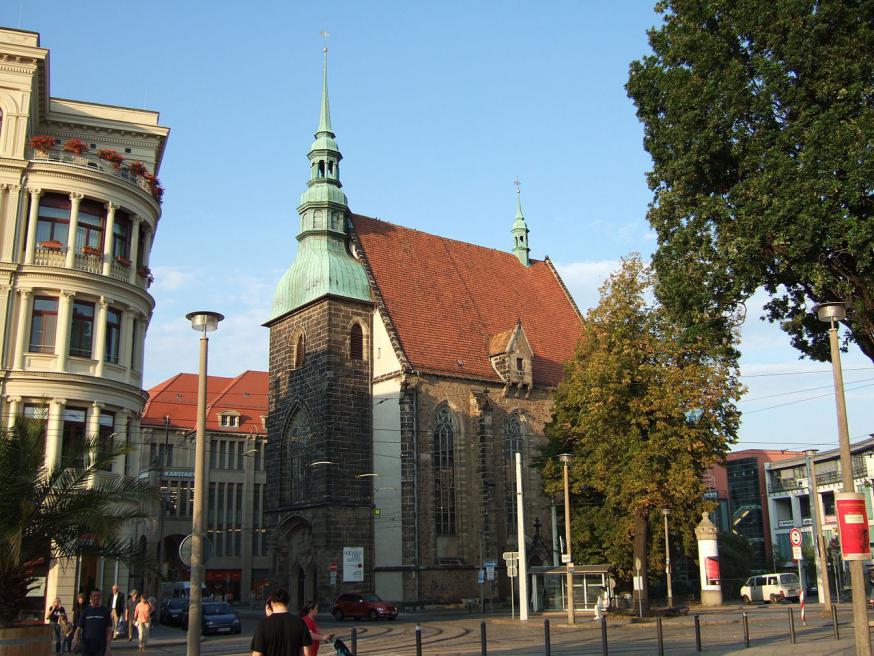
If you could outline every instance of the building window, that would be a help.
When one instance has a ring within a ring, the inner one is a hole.
[[[119,363],[121,324],[121,312],[110,308],[107,312],[105,355],[105,361],[115,364]]]
[[[107,451],[113,449],[114,429],[114,423],[115,417],[114,413],[108,412],[101,412],[99,419],[99,431],[98,438],[103,449]],[[107,471],[111,471],[112,467],[110,462],[102,468]]]
[[[88,447],[86,433],[86,410],[82,409],[68,408],[63,411],[62,417],[63,421],[62,434],[62,449],[61,462],[63,468],[84,468],[87,456]]]
[[[361,326],[357,323],[352,325],[350,332],[350,358],[353,360],[363,360],[363,332]]]
[[[85,247],[102,251],[103,245],[103,208],[98,204],[92,201],[83,201],[80,206],[78,217],[78,225],[76,237],[76,252],[82,252]]]
[[[59,194],[46,194],[40,199],[37,228],[37,245],[46,242],[59,242],[63,248],[67,246],[71,205],[70,197]]]
[[[29,351],[41,353],[54,353],[57,324],[58,299],[50,297],[35,297],[33,307]]]
[[[71,330],[69,355],[87,358],[92,357],[92,343],[94,319],[94,304],[86,302],[76,301],[73,305],[73,313]]]
[[[305,353],[305,341],[303,333],[299,333],[296,337],[294,343],[293,366],[294,369],[298,369],[303,366]]]
[[[220,427],[239,427],[239,416],[235,415],[227,414],[220,414]]]
[[[454,427],[452,415],[448,406],[444,405],[437,410],[433,440],[433,445],[434,509],[436,528],[437,536],[454,536],[456,531],[455,476],[454,451]]]
[[[129,218],[124,214],[117,212],[114,220],[112,241],[112,256],[119,257],[129,258],[129,252],[131,228],[131,223]]]
[[[310,488],[310,471],[309,462],[319,459],[313,456],[309,447],[311,433],[309,423],[303,411],[298,411],[291,420],[282,439],[280,461],[280,501],[285,503],[308,500]]]
[[[523,453],[524,442],[523,437],[523,426],[519,415],[515,413],[509,417],[505,428],[504,445],[505,477],[505,513],[507,536],[515,535],[517,520],[515,453]]]

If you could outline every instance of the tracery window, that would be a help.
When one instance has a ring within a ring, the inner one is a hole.
[[[280,501],[287,503],[306,501],[310,495],[310,469],[308,459],[310,455],[311,429],[308,419],[302,410],[298,410],[289,423],[284,433],[281,447],[282,451],[280,462]]]
[[[508,536],[515,535],[517,519],[515,456],[516,452],[522,453],[524,458],[524,429],[519,413],[512,413],[506,422],[504,438],[505,486],[505,515]]]
[[[455,432],[452,414],[448,406],[443,405],[436,411],[433,439],[433,451],[432,464],[434,480],[434,511],[436,532],[437,536],[454,536],[456,532],[455,469],[454,452],[454,442]]]

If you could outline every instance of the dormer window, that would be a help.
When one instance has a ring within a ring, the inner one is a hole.
[[[516,357],[516,368],[518,372],[524,372],[525,368],[524,363],[524,359],[520,357]]]
[[[239,414],[231,413],[223,413],[219,415],[219,423],[221,427],[230,428],[238,428],[240,424],[240,418]]]

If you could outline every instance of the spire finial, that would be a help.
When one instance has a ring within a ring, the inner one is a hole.
[[[517,208],[516,219],[524,219],[521,206],[521,182],[517,176],[514,182],[516,188],[517,198]]]
[[[333,134],[330,117],[327,80],[327,65],[328,55],[327,40],[330,35],[326,30],[322,30],[321,35],[325,42],[323,49],[324,58],[323,67],[323,85],[320,114],[319,122],[316,134],[323,133],[330,133],[333,137]]]

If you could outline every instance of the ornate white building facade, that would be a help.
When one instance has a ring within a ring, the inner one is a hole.
[[[18,414],[44,418],[47,425],[46,461],[64,463],[76,444],[93,435],[111,435],[130,440],[139,435],[139,418],[147,399],[142,387],[144,340],[155,301],[148,291],[152,279],[148,258],[161,213],[159,169],[169,129],[159,125],[157,112],[50,97],[49,51],[40,46],[38,33],[0,28],[0,393],[4,425],[11,425]],[[53,564],[47,573],[45,595],[71,604],[77,589],[127,582],[127,574],[122,563],[83,559]],[[105,476],[135,475],[124,457],[119,457]]]

